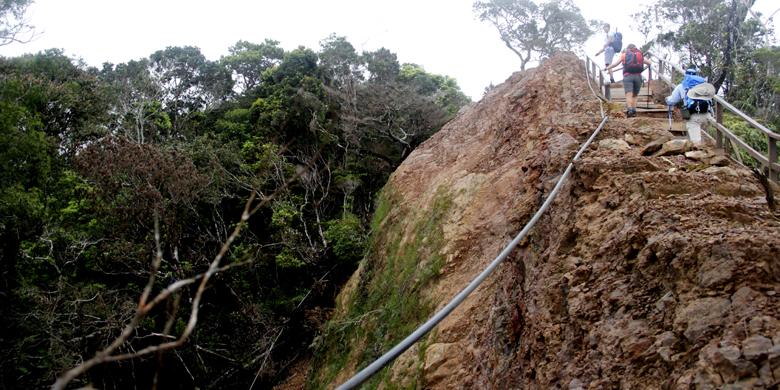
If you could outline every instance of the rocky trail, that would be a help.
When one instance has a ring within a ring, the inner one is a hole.
[[[710,146],[696,148],[668,132],[668,119],[649,117],[624,118],[615,106],[604,130],[578,163],[559,197],[515,253],[423,342],[410,349],[368,385],[372,387],[460,388],[675,389],[702,388],[776,388],[780,382],[780,219],[768,206],[765,189],[755,175]],[[409,327],[392,325],[413,322],[412,329],[443,305],[485,267],[535,212],[577,149],[599,123],[599,105],[587,85],[583,70],[567,66],[577,60],[567,53],[548,60],[538,68],[516,73],[413,152],[392,176],[381,197],[370,251],[339,297],[339,304],[327,329],[323,330],[307,381],[310,388],[332,388],[408,333]]]

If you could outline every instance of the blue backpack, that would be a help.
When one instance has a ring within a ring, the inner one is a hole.
[[[691,113],[702,113],[707,112],[711,104],[711,100],[696,99],[692,99],[687,96],[689,90],[699,84],[706,83],[706,79],[700,76],[687,74],[684,77],[682,84],[684,88],[684,105]]]
[[[621,33],[616,31],[614,34],[613,39],[611,45],[615,52],[618,53],[622,50],[622,35]]]

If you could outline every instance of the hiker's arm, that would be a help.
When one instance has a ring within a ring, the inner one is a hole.
[[[652,65],[652,63],[649,59],[645,58],[643,58],[643,63],[647,65]]]
[[[675,87],[675,88],[671,95],[669,96],[665,99],[668,106],[672,106],[676,105],[682,101],[684,92],[684,88],[681,83]]]
[[[607,71],[608,71],[617,66],[621,64],[623,60],[621,56],[605,69]]]

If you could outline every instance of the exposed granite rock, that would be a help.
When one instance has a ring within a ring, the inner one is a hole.
[[[408,370],[410,358],[394,363],[390,370],[396,374],[378,387],[415,383],[418,388],[558,388],[581,389],[622,388],[682,389],[697,388],[772,388],[780,377],[780,222],[769,212],[762,187],[749,171],[735,164],[725,168],[684,156],[693,147],[685,140],[664,139],[669,122],[661,118],[610,119],[596,144],[583,155],[553,206],[505,263],[428,337],[422,350],[407,353],[422,357],[418,370]],[[416,219],[399,218],[433,209],[436,198],[446,193],[455,205],[442,220],[444,245],[436,252],[445,259],[441,274],[424,287],[422,298],[441,308],[495,257],[536,211],[575,152],[599,122],[599,107],[580,74],[574,55],[563,54],[547,60],[538,68],[516,73],[415,150],[392,176],[385,190],[397,195],[378,235],[394,230],[402,243],[412,242]],[[370,270],[385,267],[385,259],[374,257],[365,259],[349,293],[359,295]],[[359,367],[354,357],[367,347],[357,336],[340,379]],[[431,256],[422,248],[417,262],[408,273],[423,268]],[[705,146],[694,156],[717,155]],[[415,380],[399,377],[402,372]]]

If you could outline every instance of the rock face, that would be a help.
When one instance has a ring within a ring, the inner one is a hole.
[[[780,382],[780,222],[769,212],[762,187],[747,170],[738,166],[716,167],[679,155],[643,157],[641,146],[667,135],[665,118],[610,119],[597,141],[579,160],[567,185],[531,234],[496,272],[424,340],[411,348],[370,383],[381,388],[559,388],[582,389],[623,388],[771,388]],[[320,338],[308,382],[310,387],[334,387],[371,361],[444,305],[490,262],[532,216],[582,143],[599,123],[599,109],[572,54],[562,54],[547,61],[537,68],[515,74],[413,152],[391,178],[378,205],[371,250],[340,297],[336,313]]]

